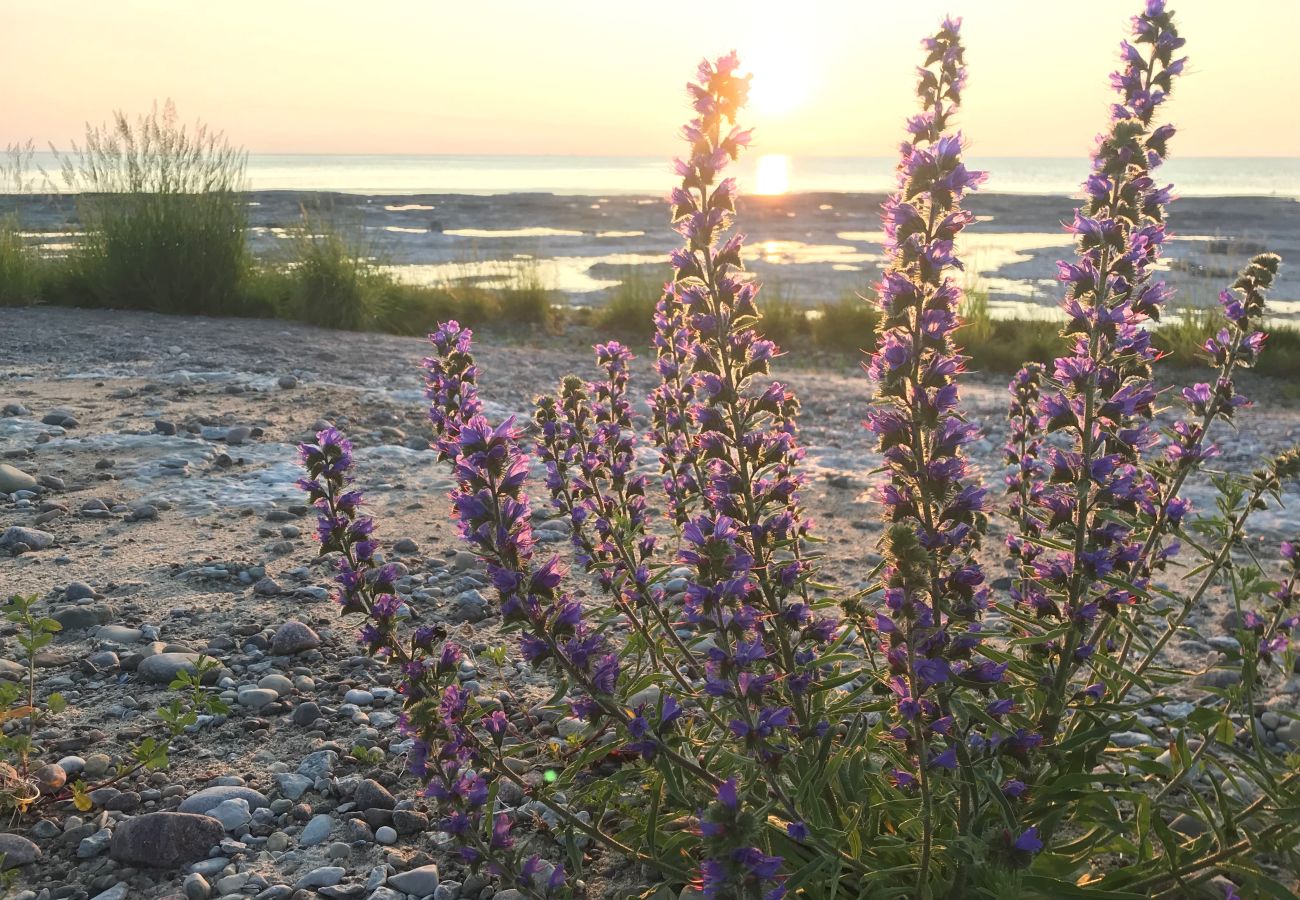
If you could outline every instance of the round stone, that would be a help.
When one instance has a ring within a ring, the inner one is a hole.
[[[291,620],[284,623],[276,630],[271,643],[271,651],[276,655],[290,655],[318,648],[321,642],[319,636],[309,627],[303,623],[295,620]]]

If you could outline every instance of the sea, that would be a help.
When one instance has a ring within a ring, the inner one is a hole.
[[[325,203],[341,223],[362,227],[359,242],[400,280],[426,284],[470,282],[492,287],[535,278],[576,304],[598,304],[634,270],[656,280],[677,237],[669,227],[661,201],[677,179],[667,157],[251,154],[246,164],[250,238],[255,253],[274,256],[301,218],[305,193],[333,193]],[[868,289],[886,262],[880,230],[880,195],[894,189],[894,157],[818,157],[748,154],[733,168],[740,182],[747,266],[789,298],[806,305]],[[1300,259],[1300,158],[1173,158],[1160,169],[1160,183],[1172,182],[1179,201],[1172,208],[1164,274],[1186,306],[1210,306],[1248,257],[1264,248]],[[977,221],[961,238],[966,288],[986,291],[994,315],[1056,315],[1059,296],[1056,261],[1069,253],[1070,239],[1062,223],[1070,220],[1089,161],[1084,158],[973,157],[966,164],[988,172],[988,181],[968,203]],[[74,201],[66,196],[55,206],[43,205],[40,197],[0,197],[0,212],[28,200],[19,212],[29,241],[48,253],[67,253],[78,239]],[[1300,266],[1287,265],[1275,287],[1271,313],[1300,320]],[[60,170],[54,154],[41,154],[33,161],[52,175]]]
[[[385,195],[546,193],[576,195],[633,194],[663,195],[674,182],[671,163],[667,157],[475,155],[251,154],[248,159],[247,180],[250,191],[293,190]],[[766,193],[829,192],[874,193],[892,190],[896,157],[826,157],[749,154],[736,168],[743,189]],[[1300,157],[1173,157],[1161,170],[1160,178],[1174,183],[1180,196],[1253,196],[1300,198]],[[967,165],[989,172],[986,192],[1046,195],[1074,195],[1089,169],[1086,158],[1054,157],[968,157]],[[60,163],[53,153],[37,153],[32,161],[56,178]]]

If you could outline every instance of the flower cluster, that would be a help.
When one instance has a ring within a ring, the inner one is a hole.
[[[352,446],[333,428],[302,447],[303,487],[318,510],[321,553],[337,555],[338,598],[345,612],[363,615],[362,644],[394,669],[408,764],[465,866],[490,873],[532,900],[580,894],[587,840],[661,878],[661,889],[690,885],[715,900],[779,900],[788,893],[970,896],[999,893],[1169,895],[1225,870],[1253,889],[1265,879],[1250,857],[1293,855],[1300,825],[1273,813],[1300,805],[1300,777],[1266,772],[1278,756],[1253,733],[1259,800],[1221,794],[1206,836],[1172,850],[1127,826],[1132,780],[1174,773],[1142,794],[1150,822],[1169,821],[1197,771],[1241,772],[1242,748],[1221,737],[1240,707],[1253,710],[1257,674],[1290,648],[1300,574],[1297,544],[1282,545],[1286,576],[1276,584],[1242,559],[1247,517],[1300,475],[1300,450],[1277,457],[1250,476],[1216,475],[1221,516],[1191,520],[1179,489],[1215,450],[1207,433],[1244,406],[1233,373],[1254,363],[1263,343],[1264,298],[1278,274],[1277,256],[1257,255],[1221,299],[1225,327],[1204,346],[1217,375],[1181,393],[1185,414],[1163,433],[1155,425],[1156,322],[1169,294],[1155,277],[1170,190],[1153,181],[1173,131],[1153,121],[1183,67],[1180,39],[1162,0],[1145,0],[1113,83],[1119,95],[1071,226],[1079,257],[1060,264],[1070,352],[1048,366],[1030,362],[1012,380],[1005,477],[1012,577],[1007,601],[985,620],[992,590],[979,557],[990,503],[967,454],[979,431],[959,409],[961,305],[957,240],[974,219],[963,203],[985,176],[965,167],[962,136],[951,127],[967,81],[957,19],[923,42],[919,114],[908,121],[895,192],[883,208],[888,260],[879,284],[880,336],[867,368],[877,389],[865,423],[882,456],[883,559],[857,594],[834,601],[817,577],[793,393],[769,377],[779,348],[763,334],[758,282],[744,270],[731,166],[751,139],[736,123],[750,85],[733,53],[698,67],[670,219],[683,240],[656,311],[648,435],[658,452],[663,504],[639,464],[628,347],[597,343],[595,380],[570,376],[535,402],[530,430],[484,417],[470,332],[452,320],[435,330],[424,366],[436,455],[454,466],[452,507],[459,534],[485,566],[505,628],[518,634],[516,665],[554,678],[553,699],[525,710],[509,692],[487,699],[471,688],[468,651],[410,612],[352,482]],[[1228,581],[1238,602],[1241,683],[1198,704],[1167,763],[1110,740],[1132,724],[1150,669],[1212,587]],[[554,516],[528,499],[533,449],[585,580],[539,549],[532,521]],[[533,854],[545,841],[521,828],[536,803],[548,828],[566,842],[568,871]],[[1173,590],[1159,576],[1190,535],[1199,585]],[[1129,617],[1119,610],[1153,594],[1174,601]],[[528,799],[520,809],[505,801],[508,781]],[[1123,861],[1099,876],[1090,862],[1101,857]],[[1232,837],[1241,821],[1256,830],[1245,842]],[[486,657],[502,666],[511,651],[494,647]],[[592,579],[604,596],[583,602]]]
[[[1099,138],[1085,192],[1087,199],[1068,228],[1076,237],[1078,259],[1059,263],[1060,278],[1067,288],[1063,305],[1068,321],[1063,333],[1074,340],[1071,355],[1056,359],[1038,404],[1041,425],[1048,434],[1060,436],[1044,454],[1049,482],[1034,500],[1044,532],[1071,549],[1042,553],[1033,563],[1034,578],[1018,598],[1034,618],[1071,625],[1063,639],[1046,641],[1034,648],[1053,669],[1038,724],[1049,737],[1059,726],[1071,676],[1097,649],[1091,633],[1099,616],[1135,602],[1135,590],[1109,583],[1110,577],[1132,575],[1143,545],[1136,532],[1138,516],[1155,516],[1160,486],[1142,464],[1142,454],[1158,440],[1152,425],[1156,396],[1149,368],[1158,355],[1145,323],[1157,320],[1170,292],[1151,275],[1165,239],[1164,210],[1172,189],[1158,186],[1151,175],[1165,157],[1173,127],[1153,125],[1153,118],[1186,62],[1174,54],[1184,45],[1162,0],[1151,0],[1133,22],[1133,42],[1121,43],[1122,69],[1111,77],[1121,100],[1112,105],[1110,131]],[[1145,581],[1139,576],[1132,584],[1140,592]]]
[[[969,730],[968,711],[953,706],[960,686],[983,696],[1002,679],[1006,666],[980,656],[982,614],[989,600],[984,572],[973,556],[985,527],[986,492],[972,476],[963,448],[976,437],[977,428],[959,415],[957,378],[965,367],[954,340],[962,291],[950,274],[962,266],[955,253],[954,240],[974,218],[960,203],[986,176],[963,165],[961,135],[944,131],[958,105],[965,78],[959,20],[950,19],[923,45],[928,52],[917,88],[924,111],[907,124],[912,140],[902,145],[897,192],[885,203],[883,219],[890,262],[877,289],[883,314],[878,345],[869,365],[879,403],[869,412],[865,427],[876,436],[889,477],[879,491],[888,525],[885,535],[884,604],[873,620],[889,665],[896,717],[892,732],[913,759],[893,776],[898,785],[928,787],[929,773],[957,769],[959,753],[990,745],[988,739]]]
[[[304,443],[299,446],[299,459],[308,475],[297,483],[317,510],[317,538],[321,546],[321,554],[337,553],[336,599],[345,614],[362,613],[368,620],[361,630],[360,639],[370,652],[381,655],[391,654],[397,638],[396,625],[401,603],[391,590],[398,570],[390,565],[379,565],[376,560],[377,545],[373,538],[374,520],[362,513],[363,493],[352,486],[353,451],[351,443],[333,426],[317,432],[316,443]]]
[[[1011,380],[1009,387],[1011,398],[1008,411],[1010,425],[1008,438],[1004,448],[1004,461],[1009,470],[1004,479],[1009,500],[1007,514],[1016,524],[1016,530],[1008,534],[1006,541],[1011,559],[1016,562],[1022,575],[1028,576],[1043,547],[1035,541],[1042,533],[1042,524],[1032,511],[1043,491],[1045,469],[1042,461],[1043,437],[1039,424],[1037,408],[1044,370],[1042,364],[1034,362],[1022,367]],[[1014,592],[1018,600],[1019,587]]]

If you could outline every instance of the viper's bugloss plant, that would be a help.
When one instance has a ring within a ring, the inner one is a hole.
[[[348,440],[331,428],[303,448],[304,488],[319,511],[322,552],[335,557],[342,610],[363,616],[361,643],[396,669],[409,767],[457,864],[486,872],[530,898],[590,896],[586,879],[633,862],[656,898],[690,885],[706,898],[772,900],[785,897],[1197,896],[1228,875],[1232,892],[1283,892],[1295,881],[1300,785],[1279,741],[1254,719],[1261,685],[1290,667],[1300,553],[1288,542],[1280,567],[1245,541],[1247,521],[1300,474],[1300,452],[1282,453],[1248,475],[1210,472],[1218,513],[1193,511],[1186,493],[1203,487],[1215,452],[1209,433],[1246,405],[1234,378],[1262,352],[1265,296],[1279,270],[1277,256],[1258,255],[1221,299],[1227,326],[1204,347],[1214,378],[1179,392],[1162,388],[1149,330],[1170,294],[1156,277],[1171,189],[1154,181],[1174,130],[1156,120],[1184,64],[1178,31],[1162,0],[1147,0],[1123,46],[1115,102],[1074,220],[1077,258],[1061,264],[1070,355],[1022,369],[1012,381],[1002,501],[988,493],[966,449],[981,435],[962,409],[960,236],[975,220],[962,203],[984,176],[967,168],[955,122],[967,79],[957,18],[923,42],[918,114],[907,122],[895,192],[883,207],[888,259],[879,286],[879,343],[867,366],[876,395],[863,414],[880,456],[881,561],[849,596],[818,578],[819,547],[805,505],[797,398],[770,375],[780,350],[765,336],[757,281],[743,269],[743,239],[733,231],[738,183],[725,172],[751,141],[739,122],[749,87],[734,53],[702,64],[688,90],[693,113],[669,206],[681,243],[654,317],[653,384],[644,422],[632,398],[633,354],[617,341],[596,345],[597,379],[570,376],[535,402],[530,419],[488,420],[469,330],[449,321],[434,331],[424,373],[438,457],[453,467],[452,516],[496,592],[501,624],[518,642],[480,657],[552,682],[551,698],[480,694],[463,676],[473,654],[398,592],[352,479],[355,463]],[[1216,642],[1223,655],[1190,673],[1165,651],[1208,597],[1232,597],[1235,633]],[[550,554],[532,529],[539,516],[570,533],[571,551]],[[990,578],[1004,546],[1012,578]],[[550,508],[527,491],[539,470]]]

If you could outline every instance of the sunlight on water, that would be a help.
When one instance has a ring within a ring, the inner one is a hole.
[[[460,237],[487,238],[546,237],[583,237],[582,231],[541,227],[528,227],[515,229],[487,229],[467,228],[446,230],[443,234]]]
[[[592,275],[591,269],[600,264],[621,267],[663,263],[662,255],[657,253],[627,253],[582,257],[559,257],[538,260],[522,255],[513,260],[484,260],[431,264],[398,265],[384,268],[401,281],[414,284],[433,285],[468,283],[491,289],[509,288],[518,282],[521,275],[535,276],[546,289],[575,294],[601,291],[618,285],[622,279],[619,275],[609,278]]]

